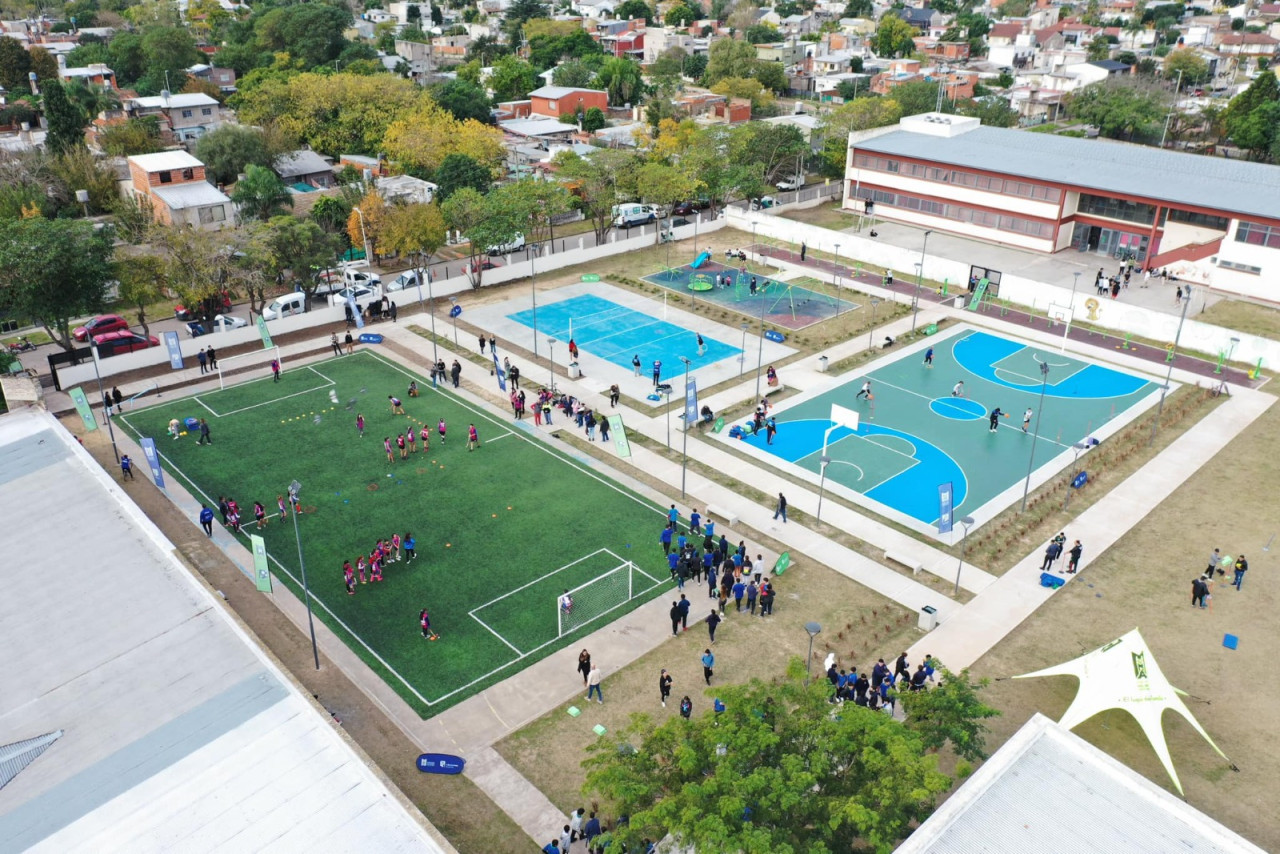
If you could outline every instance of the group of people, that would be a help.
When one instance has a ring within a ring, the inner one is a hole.
[[[1066,548],[1067,537],[1064,532],[1058,532],[1047,545],[1041,567],[1042,572],[1051,571],[1053,564],[1063,556],[1064,550],[1068,557],[1065,573],[1070,574],[1076,573],[1083,549],[1081,541],[1076,539],[1070,549]],[[1065,571],[1060,569],[1059,575]]]
[[[833,703],[853,702],[857,705],[892,714],[896,705],[896,693],[902,691],[924,691],[933,681],[938,664],[928,653],[912,672],[906,652],[902,652],[891,669],[882,657],[871,669],[869,678],[865,670],[860,674],[856,665],[847,670],[839,668],[835,652],[828,655],[824,663],[827,678],[831,686]]]
[[[451,366],[446,368],[445,360],[441,359],[433,364],[430,374],[430,377],[433,383],[451,381],[454,388],[458,388],[460,384],[460,379],[462,367],[458,359],[454,359]]]
[[[1243,579],[1249,567],[1245,554],[1241,554],[1234,559],[1222,555],[1220,549],[1215,549],[1209,557],[1207,569],[1197,578],[1192,580],[1192,607],[1208,608],[1212,600],[1211,587],[1215,576],[1225,576],[1228,567],[1233,570],[1233,579],[1228,583],[1239,591],[1242,589]]]
[[[242,525],[240,507],[233,497],[219,495],[217,501],[217,508],[223,525],[236,533],[242,533]],[[288,510],[291,505],[297,510],[297,496],[290,490],[287,505],[285,495],[278,495],[277,500],[279,519],[283,522],[287,517]],[[270,521],[265,507],[259,500],[253,503],[253,513],[256,529],[264,528]],[[212,524],[214,520],[214,511],[205,504],[202,508],[199,519],[201,525],[207,535],[212,537]]]
[[[344,582],[348,595],[355,595],[357,583],[379,582],[383,581],[383,570],[386,565],[404,560],[406,564],[416,558],[416,542],[411,532],[406,532],[403,538],[395,532],[387,539],[379,538],[366,557],[363,552],[357,555],[354,567],[350,560],[345,560],[342,567]]]
[[[541,850],[545,854],[569,854],[572,845],[580,840],[585,841],[585,854],[603,854],[609,830],[608,823],[598,818],[596,811],[589,812],[584,808],[578,808],[569,815],[559,837],[548,842]],[[645,845],[638,854],[648,854],[653,850],[652,843],[646,840]],[[624,826],[628,821],[625,816],[618,819],[617,826]]]
[[[1142,288],[1147,288],[1151,279],[1155,278],[1164,284],[1178,281],[1167,268],[1159,269],[1151,267],[1141,267],[1135,263],[1134,259],[1130,258],[1121,262],[1115,275],[1107,276],[1103,267],[1099,268],[1095,278],[1095,290],[1100,297],[1110,295],[1113,299],[1117,298],[1122,290],[1127,290],[1136,270],[1142,272]],[[1183,294],[1182,287],[1179,286],[1175,304],[1181,301]],[[1190,293],[1189,285],[1186,292]]]

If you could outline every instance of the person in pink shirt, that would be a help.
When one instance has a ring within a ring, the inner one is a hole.
[[[447,427],[444,418],[441,418],[437,425],[437,431],[442,445],[445,440]]]
[[[479,443],[477,429],[473,423],[469,425],[468,434],[468,450],[470,451],[475,449]]]

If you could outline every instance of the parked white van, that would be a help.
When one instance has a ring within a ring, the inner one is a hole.
[[[625,228],[653,222],[657,219],[658,213],[653,206],[636,203],[632,204],[616,205],[612,209],[614,227]]]
[[[294,292],[277,298],[263,310],[263,318],[269,321],[279,318],[302,314],[305,310],[305,294],[298,292]]]
[[[405,290],[417,287],[418,283],[418,276],[416,271],[412,270],[406,270],[398,275],[395,279],[386,286],[386,291],[391,292]]]

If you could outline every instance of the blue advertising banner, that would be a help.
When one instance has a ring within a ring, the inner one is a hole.
[[[498,386],[501,391],[505,392],[507,388],[506,383],[506,373],[495,352],[493,355],[494,369],[494,373],[497,378]]]
[[[417,759],[417,768],[423,773],[446,774],[458,774],[462,772],[465,766],[465,759],[454,755],[435,753],[421,754]]]
[[[179,336],[176,331],[167,331],[162,333],[169,357],[172,370],[180,370],[184,367],[183,362],[183,357],[181,352]]]
[[[951,532],[953,527],[953,482],[947,482],[939,485],[938,489],[939,495],[939,506],[938,531],[943,534]]]
[[[353,316],[357,329],[363,329],[364,323],[362,315],[353,295],[349,295],[346,300],[346,305],[348,309]]]
[[[153,439],[145,437],[141,439],[141,446],[151,472],[154,481],[157,487],[164,488],[165,486],[163,475],[160,465],[157,449]]]
[[[1073,479],[1071,485],[1072,488],[1077,489],[1081,488],[1088,483],[1088,476],[1087,471],[1081,470]]]
[[[450,318],[457,318],[461,314],[463,310],[460,305],[454,305],[450,311]]]
[[[698,419],[698,402],[696,384],[696,378],[690,377],[686,384],[685,399],[685,408],[684,415],[686,430],[696,424]]]

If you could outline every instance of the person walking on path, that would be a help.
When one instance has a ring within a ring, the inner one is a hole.
[[[207,536],[211,538],[212,534],[212,525],[214,517],[213,511],[207,505],[203,505],[199,517],[199,521]]]
[[[123,400],[123,396],[118,387],[113,387],[111,394],[114,406],[114,410],[118,413],[120,413]]]
[[[132,461],[128,454],[124,454],[121,459],[122,480],[134,480]]]
[[[687,599],[685,595],[681,594],[677,607],[679,611],[682,631],[687,631],[687,622],[691,604]]]
[[[776,420],[771,417],[766,423],[766,427],[767,445],[773,445],[773,440],[777,432]]]
[[[637,377],[641,376],[641,369],[642,363],[637,353],[633,357],[632,363],[634,374]]]
[[[486,352],[487,341],[486,337],[482,333],[478,337],[480,354],[483,356]]]
[[[1051,570],[1053,562],[1061,555],[1061,545],[1055,541],[1049,543],[1045,551],[1041,571],[1047,571]]]
[[[681,616],[678,602],[673,601],[669,613],[671,621],[672,632],[673,636],[678,636]]]
[[[715,644],[715,635],[716,629],[722,619],[714,608],[704,620],[708,627],[710,643]]]
[[[458,389],[460,380],[460,376],[462,368],[459,361],[455,359],[452,364],[450,374],[453,387]]]
[[[1248,564],[1245,555],[1241,554],[1234,563],[1234,578],[1232,584],[1240,592],[1245,573],[1248,569]]]
[[[577,668],[578,672],[582,675],[583,681],[583,686],[587,688],[588,682],[588,678],[591,668],[591,655],[585,647],[579,654]]]
[[[603,704],[602,693],[600,685],[602,679],[602,675],[597,664],[592,663],[587,680],[589,690],[585,701],[589,702],[593,694],[596,696],[599,703]]]
[[[196,445],[212,444],[209,427],[206,420],[202,418],[199,422],[199,427],[200,435]]]
[[[661,377],[661,371],[662,363],[658,359],[653,362],[652,374],[653,384],[656,389],[660,385]]]
[[[672,678],[666,670],[662,669],[660,673],[659,681],[660,699],[662,707],[666,708],[666,701],[671,692]]]
[[[212,346],[207,347],[207,356],[210,370],[217,370],[217,361],[215,348]]]
[[[346,331],[344,338],[344,343],[346,354],[351,355],[354,351],[354,346],[355,340],[350,331]]]
[[[709,687],[711,678],[714,674],[714,669],[715,659],[713,654],[708,647],[701,658],[704,674],[704,681]]]
[[[783,522],[787,523],[787,501],[784,494],[779,493],[774,518],[776,520],[781,516]]]
[[[208,369],[207,365],[208,359],[206,351],[202,348],[197,355],[201,375],[207,373]]]
[[[807,253],[807,246],[806,242],[802,241],[800,249],[800,260],[803,264],[805,261]]]
[[[1069,559],[1067,573],[1072,574],[1076,573],[1083,548],[1081,541],[1077,539],[1072,547],[1069,551]]]

